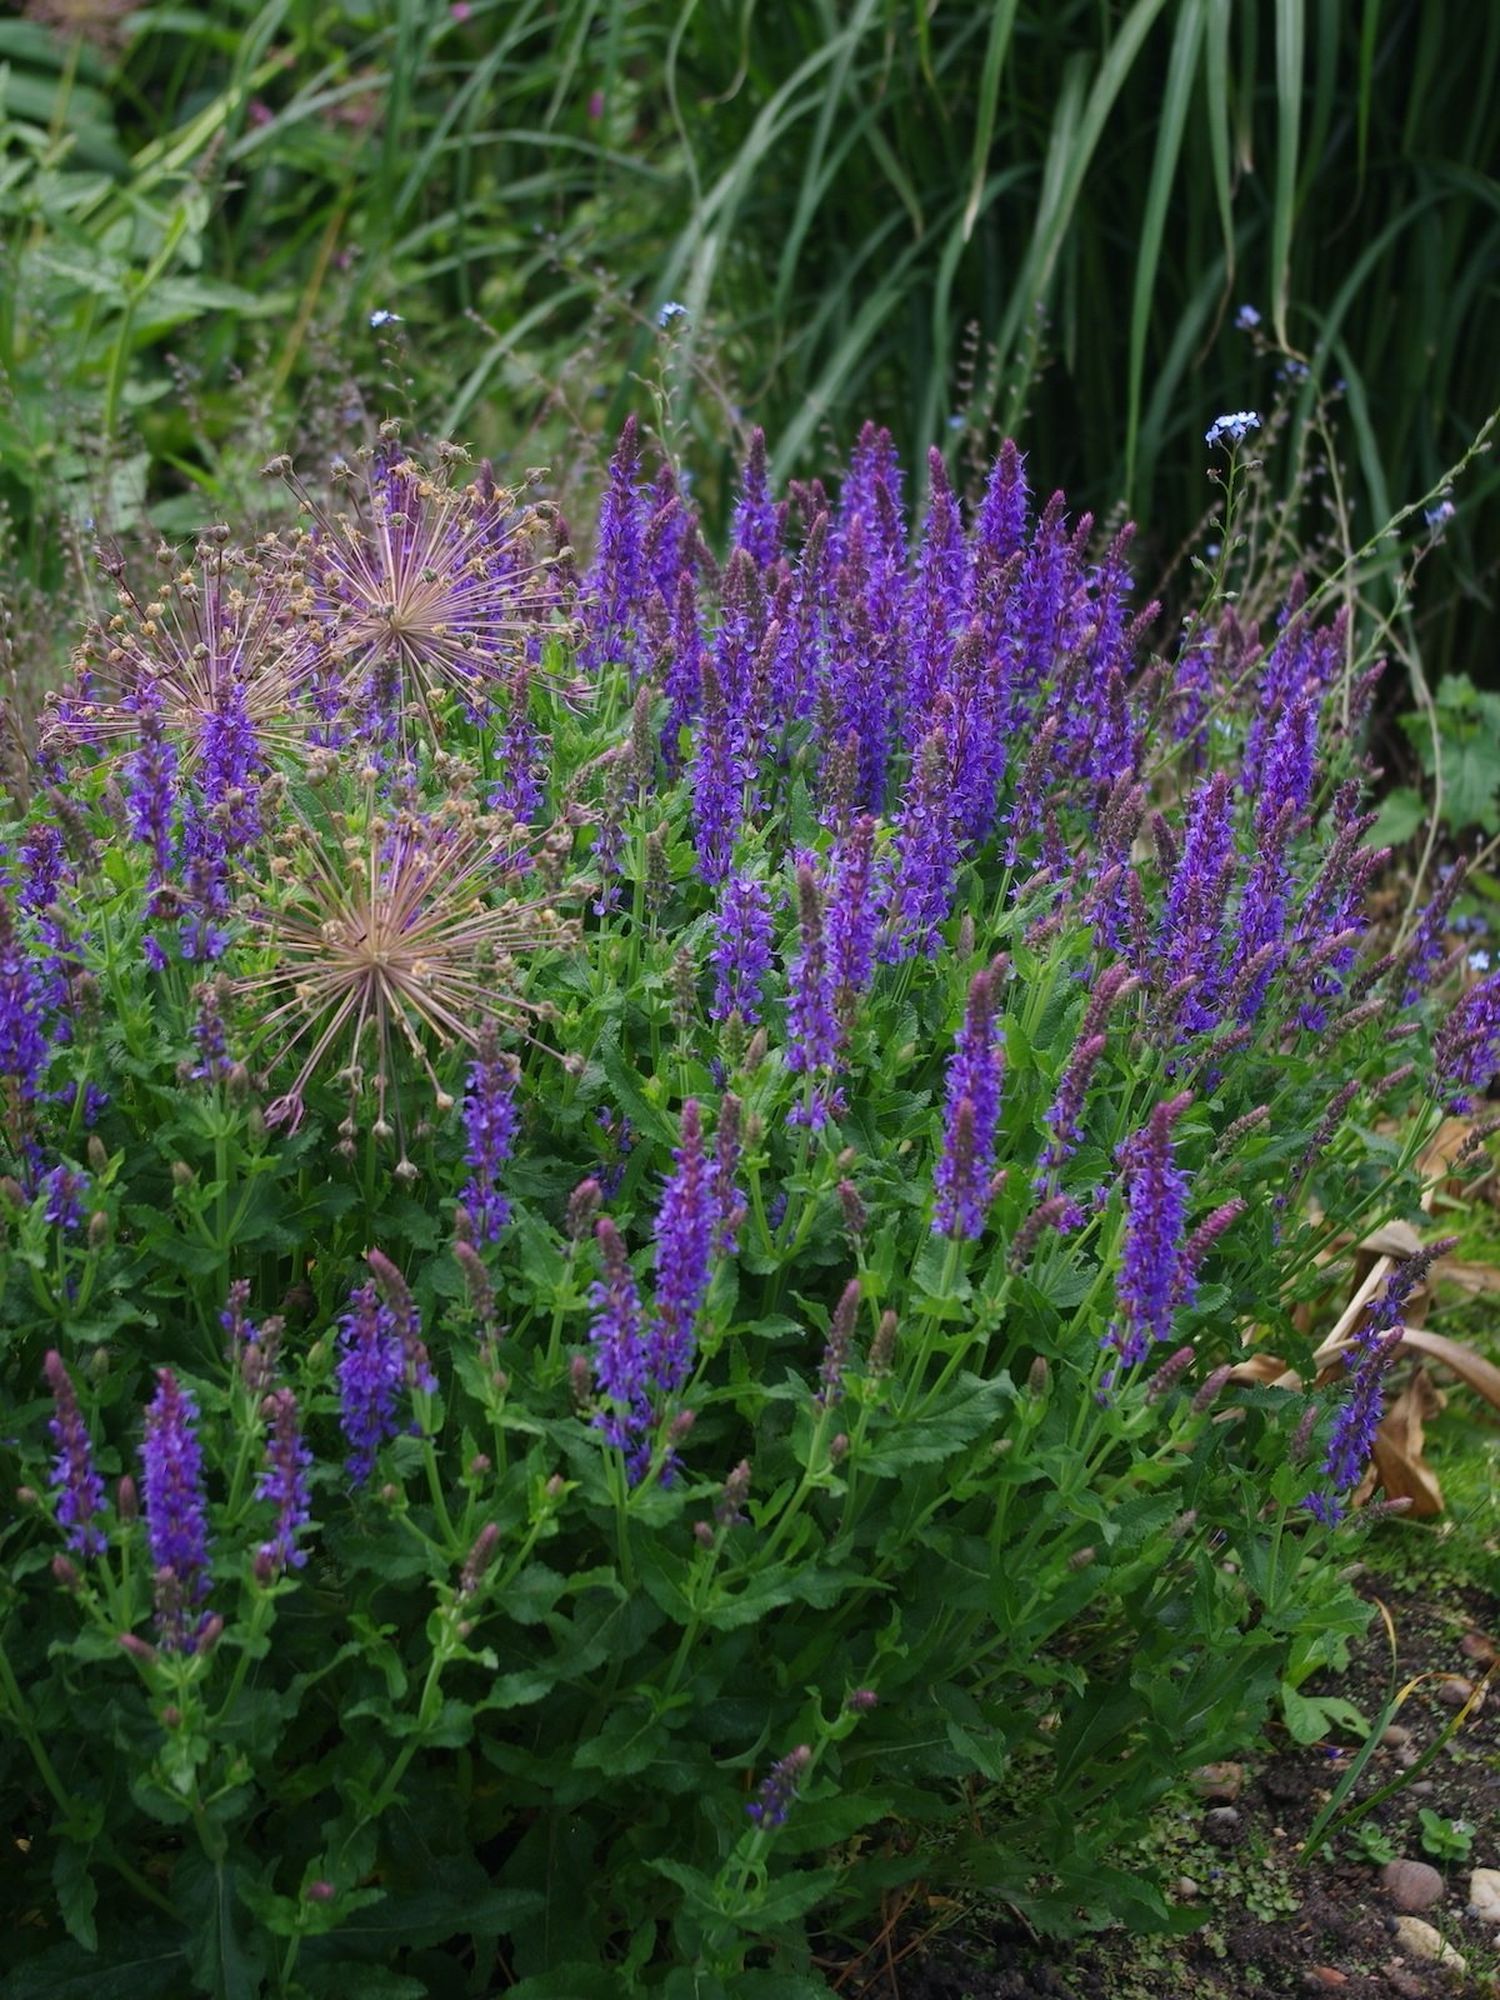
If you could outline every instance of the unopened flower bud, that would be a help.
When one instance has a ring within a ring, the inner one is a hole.
[[[89,1357],[88,1367],[91,1380],[97,1383],[104,1381],[109,1374],[112,1365],[110,1351],[107,1346],[101,1344],[92,1350]]]
[[[555,1501],[563,1497],[566,1491],[566,1481],[561,1474],[554,1474],[548,1480],[544,1489],[546,1496],[549,1500]]]
[[[39,1496],[35,1489],[27,1485],[22,1485],[17,1488],[15,1492],[16,1503],[23,1508],[36,1504]]]
[[[493,1561],[500,1539],[499,1525],[492,1521],[483,1525],[462,1567],[458,1588],[460,1597],[472,1595]]]
[[[693,1528],[694,1537],[702,1548],[712,1548],[715,1538],[715,1531],[712,1525],[706,1520],[699,1520],[694,1523]]]
[[[385,1505],[395,1505],[401,1496],[400,1489],[392,1482],[386,1481],[379,1490],[379,1498]]]
[[[189,1163],[179,1159],[172,1162],[171,1175],[175,1187],[183,1191],[192,1186],[197,1178]]]
[[[696,1410],[684,1409],[675,1414],[668,1427],[668,1441],[674,1445],[679,1443],[686,1438],[693,1428],[696,1421]]]
[[[1038,1355],[1033,1359],[1028,1372],[1028,1391],[1034,1398],[1040,1398],[1047,1393],[1050,1383],[1050,1368],[1045,1356]]]
[[[108,1152],[98,1134],[94,1133],[89,1136],[86,1150],[90,1168],[95,1175],[101,1174],[107,1169],[109,1162]]]
[[[58,1584],[69,1591],[76,1592],[82,1589],[82,1578],[77,1568],[69,1558],[59,1553],[52,1558],[51,1568],[54,1578]]]
[[[1080,1571],[1090,1566],[1096,1560],[1096,1550],[1091,1546],[1087,1546],[1074,1552],[1068,1559],[1068,1567],[1070,1571]]]
[[[224,1618],[215,1613],[205,1624],[197,1643],[197,1649],[200,1654],[206,1654],[215,1647],[224,1630]]]
[[[334,1900],[336,1893],[334,1883],[320,1879],[308,1884],[303,1893],[307,1900],[317,1903],[328,1903]]]
[[[0,1194],[10,1206],[18,1210],[23,1209],[27,1206],[27,1199],[19,1183],[10,1175],[0,1176]]]
[[[879,1699],[878,1694],[873,1689],[864,1688],[851,1691],[846,1697],[845,1708],[857,1713],[867,1713],[874,1710],[878,1705]]]
[[[157,1659],[156,1649],[136,1634],[127,1632],[117,1635],[117,1644],[133,1658],[145,1665],[154,1665]]]
[[[487,1454],[481,1453],[476,1453],[469,1462],[468,1471],[470,1478],[478,1480],[487,1477],[493,1469],[493,1462]]]
[[[590,1177],[578,1184],[569,1198],[566,1222],[567,1233],[571,1241],[577,1243],[590,1234],[602,1203],[602,1189],[597,1179]]]
[[[866,1226],[867,1214],[858,1190],[852,1180],[844,1179],[837,1184],[837,1194],[846,1231],[853,1237],[862,1236]]]
[[[850,1442],[847,1434],[841,1432],[832,1438],[829,1445],[829,1458],[831,1463],[839,1463],[848,1453]]]
[[[97,1250],[108,1244],[111,1232],[111,1224],[109,1214],[103,1210],[96,1210],[90,1215],[87,1232],[87,1240],[90,1249]]]
[[[1204,1414],[1212,1405],[1233,1371],[1227,1363],[1214,1370],[1205,1380],[1193,1398],[1190,1406],[1191,1414],[1197,1416]]]
[[[868,1371],[871,1377],[877,1379],[889,1373],[893,1363],[898,1327],[898,1319],[894,1310],[887,1309],[882,1315],[868,1354]]]
[[[1147,1384],[1146,1401],[1151,1404],[1159,1401],[1167,1394],[1186,1371],[1196,1356],[1191,1346],[1184,1346],[1176,1351],[1160,1366]]]
[[[769,1043],[768,1032],[763,1026],[757,1028],[752,1036],[745,1055],[744,1067],[747,1072],[754,1073],[766,1059]]]
[[[277,1565],[275,1557],[268,1547],[258,1550],[252,1562],[252,1574],[256,1583],[262,1587],[267,1587],[273,1582],[277,1574]]]
[[[181,1709],[175,1704],[169,1703],[162,1708],[159,1719],[164,1727],[170,1730],[180,1727],[183,1718]]]

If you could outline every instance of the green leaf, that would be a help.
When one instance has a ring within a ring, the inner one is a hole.
[[[1279,1691],[1284,1719],[1294,1740],[1300,1744],[1312,1744],[1320,1741],[1336,1727],[1364,1738],[1369,1732],[1369,1722],[1352,1703],[1341,1697],[1331,1696],[1312,1697],[1302,1694],[1283,1681]]]
[[[98,1938],[94,1914],[97,1901],[97,1889],[89,1871],[87,1850],[65,1838],[58,1847],[53,1860],[52,1877],[60,1911],[70,1936],[84,1949],[92,1953],[97,1950]]]

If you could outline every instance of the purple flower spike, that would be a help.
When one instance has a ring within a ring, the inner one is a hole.
[[[934,1179],[937,1200],[933,1231],[975,1239],[982,1233],[990,1201],[1003,1074],[1003,1059],[995,1031],[996,970],[979,972],[971,982],[965,1016],[948,1066],[944,1147]]]
[[[260,1555],[276,1569],[304,1567],[308,1554],[297,1545],[296,1534],[311,1518],[306,1474],[313,1456],[300,1435],[295,1394],[284,1387],[270,1394],[262,1408],[271,1423],[265,1453],[266,1465],[256,1489],[257,1498],[273,1501],[278,1513],[272,1538],[261,1546]]]
[[[772,965],[770,904],[765,884],[751,877],[737,873],[726,880],[721,895],[718,934],[710,961],[717,978],[709,1016],[716,1022],[726,1021],[731,1013],[738,1012],[742,1020],[753,1027],[761,1020],[761,998],[765,977]]]
[[[1193,1100],[1189,1092],[1156,1105],[1145,1126],[1123,1144],[1119,1153],[1126,1190],[1126,1226],[1124,1251],[1117,1289],[1122,1318],[1104,1337],[1117,1350],[1124,1365],[1143,1360],[1151,1344],[1171,1338],[1174,1305],[1179,1293],[1183,1229],[1187,1198],[1187,1176],[1175,1163],[1171,1128]]]
[[[1433,1047],[1435,1091],[1447,1112],[1461,1116],[1472,1112],[1500,1067],[1500,972],[1495,972],[1466,991],[1450,1012],[1435,1035]]]
[[[646,503],[640,479],[640,446],[637,420],[633,414],[625,421],[610,464],[608,485],[600,513],[597,551],[584,588],[588,609],[585,640],[579,655],[579,666],[587,673],[596,674],[613,662],[622,661],[633,669],[640,665],[635,627],[645,582],[644,551]]]
[[[810,1746],[800,1745],[776,1763],[759,1788],[757,1799],[745,1806],[747,1817],[759,1827],[766,1829],[779,1827],[785,1823],[800,1779],[811,1763]]]
[[[771,499],[767,475],[765,432],[758,426],[751,431],[748,455],[742,474],[740,494],[735,507],[732,529],[734,547],[745,550],[761,570],[768,568],[779,555],[781,526],[777,507]]]
[[[405,1373],[405,1359],[400,1331],[390,1307],[382,1303],[374,1283],[369,1281],[352,1293],[351,1308],[341,1321],[340,1345],[342,1352],[337,1371],[341,1405],[341,1423],[349,1449],[346,1467],[355,1486],[367,1483],[380,1447],[397,1434],[396,1408]]]
[[[664,1191],[655,1229],[656,1255],[655,1316],[650,1339],[649,1370],[653,1386],[666,1396],[677,1392],[689,1378],[696,1348],[696,1319],[707,1292],[717,1207],[703,1146],[700,1114],[696,1100],[687,1100],[681,1113],[681,1142],[674,1155],[676,1165]]]
[[[15,1079],[22,1099],[33,1098],[50,1053],[39,1022],[41,1002],[33,970],[16,931],[8,898],[0,894],[0,1076]]]
[[[605,1215],[594,1224],[605,1276],[591,1286],[590,1299],[595,1311],[590,1331],[598,1389],[615,1407],[598,1413],[593,1421],[610,1443],[624,1451],[633,1477],[639,1477],[649,1459],[650,1408],[647,1393],[646,1347],[639,1294],[621,1237],[613,1221]]]
[[[470,1065],[464,1102],[467,1162],[471,1173],[458,1198],[471,1217],[479,1242],[495,1242],[510,1215],[510,1204],[499,1191],[500,1176],[510,1156],[518,1124],[516,1097],[519,1069],[514,1057],[500,1053],[495,1022],[487,1021],[481,1029],[474,1062]]]
[[[67,1545],[76,1552],[87,1557],[103,1554],[107,1539],[95,1520],[104,1508],[104,1482],[95,1467],[90,1439],[68,1371],[56,1350],[48,1350],[43,1367],[54,1399],[54,1414],[48,1426],[58,1450],[51,1483],[58,1496],[57,1519],[67,1530]]]
[[[180,1386],[172,1370],[158,1370],[158,1389],[145,1414],[142,1488],[149,1551],[156,1574],[156,1599],[159,1644],[164,1651],[193,1652],[207,1618],[196,1611],[207,1596],[210,1578],[206,1502],[203,1490],[201,1453],[196,1434],[197,1410],[192,1394]]]
[[[830,1067],[835,1059],[838,1035],[835,1017],[822,903],[810,859],[803,857],[797,867],[799,947],[791,966],[786,1061],[790,1071],[803,1074]]]

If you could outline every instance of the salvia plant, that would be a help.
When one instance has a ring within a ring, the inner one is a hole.
[[[633,423],[616,449],[589,565],[537,484],[508,492],[451,446],[414,457],[393,426],[325,482],[288,480],[288,528],[245,547],[219,526],[142,578],[117,555],[5,829],[0,924],[1,1368],[0,1696],[5,1990],[174,1994],[816,1995],[824,1964],[891,1887],[945,1877],[998,1897],[1042,1930],[1170,1920],[1158,1888],[1119,1856],[1184,1771],[1235,1750],[1365,1619],[1341,1571],[1403,1303],[1422,1265],[1400,1268],[1315,1387],[1256,1386],[1256,1348],[1307,1366],[1333,1259],[1375,1219],[1418,1210],[1420,1148],[1437,1117],[1482,1095],[1500,1053],[1500,982],[1476,984],[1428,1037],[1454,876],[1406,932],[1372,940],[1360,728],[1378,669],[1346,611],[1294,579],[1275,629],[1254,630],[1213,581],[1177,642],[1151,653],[1128,544],[1034,495],[1012,446],[968,518],[934,458],[921,519],[886,434],[866,428],[839,487],[772,492],[756,440],[727,550],[710,553],[671,467],[647,464]],[[1245,412],[1212,427],[1232,546],[1234,475],[1253,429]]]

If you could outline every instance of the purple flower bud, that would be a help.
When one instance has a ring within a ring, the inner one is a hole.
[[[958,1033],[948,1067],[944,1148],[934,1179],[937,1199],[933,1230],[976,1239],[983,1231],[994,1169],[1004,1061],[995,1030],[995,972],[978,973],[971,982],[964,1022]]]
[[[1156,1105],[1146,1124],[1119,1149],[1126,1194],[1125,1246],[1117,1286],[1122,1319],[1104,1336],[1127,1366],[1143,1360],[1152,1342],[1169,1340],[1180,1271],[1182,1230],[1186,1211],[1187,1177],[1175,1163],[1171,1128],[1191,1101],[1190,1092]]]
[[[829,1332],[820,1368],[820,1387],[814,1399],[816,1408],[826,1409],[841,1396],[844,1371],[852,1342],[861,1295],[861,1285],[859,1279],[851,1279],[846,1285],[831,1319]]]

